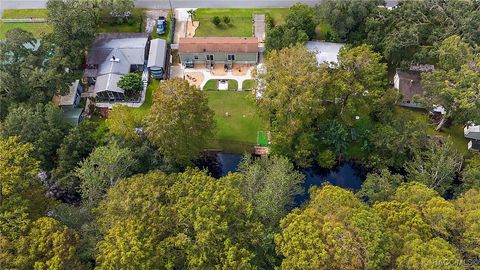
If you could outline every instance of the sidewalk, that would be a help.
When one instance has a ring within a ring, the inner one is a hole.
[[[210,71],[205,69],[206,68],[194,68],[184,69],[184,73],[185,75],[189,73],[197,72],[203,74],[204,78],[203,82],[200,85],[200,89],[203,89],[208,80],[214,79],[221,80],[226,80],[230,79],[235,80],[238,82],[238,91],[242,91],[243,80],[244,81],[253,79],[251,74],[255,67],[253,66],[251,67],[250,67],[245,75],[233,75],[233,71],[228,71],[226,75],[212,75]]]

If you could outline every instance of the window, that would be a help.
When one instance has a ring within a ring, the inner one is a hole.
[[[228,54],[227,57],[228,60],[231,61],[235,61],[235,55],[233,54]]]
[[[214,59],[212,54],[207,54],[206,56],[206,60],[208,60],[213,61]]]
[[[198,55],[194,55],[193,59],[194,57],[194,60],[198,60],[199,59]]]

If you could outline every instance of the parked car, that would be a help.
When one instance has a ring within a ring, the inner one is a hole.
[[[166,33],[167,27],[167,21],[165,17],[164,16],[160,16],[157,21],[157,34],[159,34],[161,35]]]

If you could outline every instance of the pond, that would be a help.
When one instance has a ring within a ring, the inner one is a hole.
[[[334,185],[355,191],[359,190],[365,178],[365,173],[362,168],[351,162],[345,162],[330,170],[325,170],[316,168],[312,168],[301,170],[305,175],[305,181],[303,186],[305,190],[304,194],[296,197],[295,202],[296,206],[299,206],[309,198],[308,190],[313,186],[319,186],[328,181]],[[196,165],[202,168],[207,168],[214,177],[222,177],[226,175],[230,172],[235,172],[243,157],[241,154],[226,153],[220,152],[211,156],[202,163],[202,165],[198,164]]]

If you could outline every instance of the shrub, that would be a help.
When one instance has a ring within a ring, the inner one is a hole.
[[[223,17],[223,21],[226,25],[230,24],[231,20],[230,17],[226,16]]]
[[[142,82],[141,74],[139,73],[129,73],[121,78],[119,82],[118,81],[118,86],[124,90],[125,90],[126,95],[129,96],[133,95],[141,91],[143,83]]]
[[[221,20],[219,16],[215,16],[212,18],[212,22],[215,26],[219,26],[219,25],[221,22]]]

